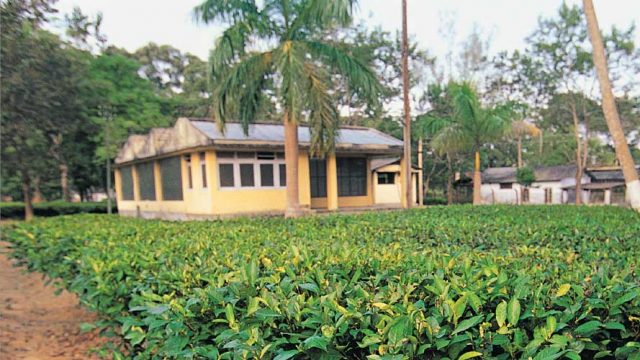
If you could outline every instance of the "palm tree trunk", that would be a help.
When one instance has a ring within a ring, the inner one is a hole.
[[[404,115],[404,129],[403,133],[404,149],[404,170],[405,176],[403,177],[404,185],[404,204],[406,208],[411,208],[413,200],[412,196],[411,155],[411,128],[409,86],[408,53],[408,39],[407,16],[407,0],[402,0],[402,67],[403,89]]]
[[[71,201],[68,183],[68,167],[65,163],[61,163],[59,166],[60,174],[60,180],[62,195],[62,200],[66,202]]]
[[[588,32],[593,48],[593,57],[602,96],[602,106],[605,118],[614,143],[616,155],[621,165],[626,184],[627,200],[632,207],[640,211],[640,181],[622,128],[610,83],[606,58],[602,39],[592,0],[583,0],[583,5],[588,27]]]
[[[286,204],[285,217],[297,217],[301,215],[299,200],[298,167],[299,148],[298,143],[298,127],[295,119],[291,119],[288,112],[286,110],[284,116],[285,138],[285,155],[286,177]]]
[[[480,154],[479,150],[476,150],[475,155],[474,167],[473,178],[473,205],[479,205],[482,203],[481,194],[481,183],[480,160]]]
[[[517,141],[517,166],[518,168],[522,168],[523,167],[522,152],[522,137],[520,136],[518,136]]]
[[[32,185],[33,183],[32,203],[39,203],[44,201],[44,200],[40,187],[40,182],[41,180],[39,176],[36,176],[33,180]]]
[[[22,177],[22,187],[24,207],[24,211],[25,221],[32,220],[34,215],[33,208],[31,189],[31,180],[28,174],[23,170]]]
[[[453,186],[452,182],[453,176],[452,165],[450,156],[447,153],[447,204],[452,206],[453,202]]]

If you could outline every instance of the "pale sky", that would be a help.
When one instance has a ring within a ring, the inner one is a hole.
[[[450,45],[443,40],[440,31],[442,14],[453,14],[456,22],[453,31],[458,42],[463,40],[476,22],[484,34],[491,35],[492,42],[490,51],[511,50],[524,47],[524,40],[534,29],[540,15],[547,17],[554,14],[562,1],[554,0],[408,0],[409,14],[408,23],[410,33],[422,48],[439,57],[443,57]],[[152,41],[161,44],[168,44],[206,59],[214,40],[220,33],[220,27],[195,24],[190,11],[202,0],[60,0],[57,5],[61,15],[70,12],[74,6],[79,6],[85,14],[93,15],[99,11],[104,14],[103,31],[107,36],[109,43],[132,51]],[[608,30],[612,24],[625,29],[633,22],[640,25],[640,0],[593,0],[601,27]],[[400,0],[361,0],[356,16],[358,20],[364,20],[371,27],[379,25],[392,32],[401,28]],[[636,44],[640,44],[640,28],[636,32]],[[571,0],[567,2],[581,4],[580,0]]]

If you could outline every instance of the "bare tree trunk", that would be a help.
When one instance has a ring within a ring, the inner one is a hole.
[[[637,171],[627,143],[625,135],[622,128],[610,82],[604,47],[595,11],[592,0],[583,0],[583,6],[588,28],[588,32],[593,48],[593,57],[602,96],[602,105],[604,116],[614,143],[617,158],[621,165],[626,184],[627,200],[632,207],[640,211],[640,182]]]
[[[522,168],[523,167],[522,152],[522,136],[518,136],[517,139],[517,166],[518,168]]]
[[[478,205],[482,204],[481,191],[481,183],[480,160],[480,154],[479,150],[476,150],[475,155],[474,167],[473,178],[473,204]]]
[[[62,200],[67,202],[71,200],[70,195],[68,183],[68,167],[65,163],[61,163],[60,165],[59,163],[60,176],[60,180],[62,195]]]
[[[298,137],[298,127],[295,119],[291,119],[288,112],[286,110],[284,116],[285,138],[285,153],[286,175],[286,203],[285,218],[296,217],[301,215],[299,200],[298,167],[299,156]]]
[[[40,187],[40,178],[41,177],[37,176],[33,179],[32,185],[33,183],[32,202],[33,203],[39,203],[44,201],[44,200]]]
[[[22,184],[23,200],[25,209],[24,210],[24,216],[25,221],[32,220],[34,215],[32,199],[31,179],[30,178],[26,171],[22,171]]]
[[[402,67],[403,89],[404,115],[404,129],[403,133],[404,149],[404,168],[405,176],[403,177],[404,185],[404,203],[406,208],[411,208],[413,200],[412,193],[411,158],[411,123],[410,110],[409,87],[408,52],[408,39],[407,16],[407,0],[402,0]]]

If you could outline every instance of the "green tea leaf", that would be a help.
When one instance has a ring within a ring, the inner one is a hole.
[[[454,335],[466,330],[476,325],[481,322],[484,316],[482,315],[477,315],[477,316],[461,321],[459,324],[451,334]]]
[[[465,353],[458,358],[458,360],[465,360],[481,356],[483,355],[482,353],[475,351],[471,351]]]
[[[497,323],[499,327],[504,327],[507,316],[507,304],[505,301],[501,301],[496,308],[495,314]]]
[[[507,318],[509,322],[510,325],[516,326],[518,323],[521,312],[521,308],[519,300],[515,298],[512,298],[509,302],[507,306]]]
[[[574,329],[574,333],[578,335],[587,335],[597,330],[602,326],[601,322],[596,320],[592,320],[581,325]]]
[[[562,284],[558,289],[556,292],[555,296],[557,297],[561,297],[567,294],[570,289],[571,289],[571,285],[569,284]]]

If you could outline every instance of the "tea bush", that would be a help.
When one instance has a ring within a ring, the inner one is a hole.
[[[54,201],[47,202],[33,203],[34,216],[45,217],[84,213],[108,213],[108,207],[106,202],[76,202]],[[24,203],[20,202],[0,202],[0,218],[5,219],[13,219],[24,218]],[[113,212],[117,212],[115,204],[111,206]]]
[[[265,358],[269,359],[310,358],[394,359],[413,358],[469,359],[473,358],[522,359],[640,358],[640,215],[630,210],[606,207],[541,206],[457,206],[352,215],[319,216],[292,220],[265,218],[199,222],[164,222],[95,215],[64,216],[11,226],[3,231],[5,239],[13,243],[13,255],[34,271],[44,272],[81,297],[82,302],[103,316],[99,325],[116,332],[124,339],[126,356],[137,358]]]

